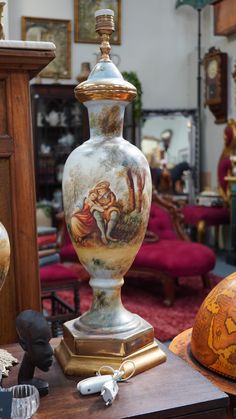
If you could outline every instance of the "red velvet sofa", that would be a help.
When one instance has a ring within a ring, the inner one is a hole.
[[[144,275],[151,275],[161,280],[163,285],[164,297],[164,303],[167,305],[172,305],[175,297],[175,282],[178,277],[188,277],[201,276],[203,281],[204,286],[209,287],[208,273],[215,267],[215,255],[213,251],[205,245],[181,239],[174,229],[170,214],[165,209],[158,206],[153,203],[151,208],[150,217],[148,225],[148,229],[156,234],[159,239],[157,242],[152,242],[144,241],[131,267],[132,274],[137,273],[141,277]]]

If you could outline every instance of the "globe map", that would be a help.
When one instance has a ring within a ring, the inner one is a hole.
[[[217,372],[232,379],[236,379],[236,272],[235,272],[220,282],[208,295],[201,306],[196,317],[192,332],[191,343],[191,352],[198,362],[207,368]]]

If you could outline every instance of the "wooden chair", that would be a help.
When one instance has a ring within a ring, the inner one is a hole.
[[[45,257],[46,259],[51,257],[51,264],[47,259],[46,265],[39,268],[41,291],[41,298],[43,310],[46,318],[51,325],[52,335],[54,337],[61,333],[62,323],[78,316],[80,313],[79,284],[79,275],[73,270],[61,263],[60,262],[59,252],[61,244],[60,230],[53,229],[52,238],[50,235],[51,233],[47,231],[48,235],[38,237],[38,245],[48,243],[48,245],[53,247],[49,251],[50,255]],[[61,295],[62,292],[68,291],[68,290],[72,291],[74,302],[73,306],[69,304]],[[39,246],[40,265],[44,259],[42,256],[42,251],[44,257],[45,250],[41,250]],[[53,243],[50,245],[48,241],[50,236]],[[38,226],[38,233],[42,227]],[[60,234],[56,234],[58,230]],[[43,241],[39,242],[41,238]],[[49,230],[52,227],[48,227]]]
[[[46,319],[50,323],[53,337],[55,337],[62,333],[62,324],[67,321],[77,317],[80,313],[79,284],[79,279],[77,274],[71,269],[60,263],[45,266],[40,268],[41,299],[43,304],[46,300],[50,302],[49,314],[46,309],[44,311]],[[58,293],[71,290],[73,292],[74,306],[71,305],[62,298]]]

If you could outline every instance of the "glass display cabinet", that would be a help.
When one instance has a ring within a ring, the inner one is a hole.
[[[60,200],[61,194],[61,183],[64,164],[68,156],[73,149],[89,138],[89,133],[87,109],[74,98],[74,85],[42,84],[32,84],[31,88],[33,127],[35,162],[36,193],[38,201],[43,199],[52,200]]]

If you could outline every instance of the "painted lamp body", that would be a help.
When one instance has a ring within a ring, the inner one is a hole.
[[[123,283],[123,277],[131,265],[144,237],[148,220],[151,198],[151,178],[148,164],[143,154],[134,146],[122,138],[124,111],[127,101],[101,99],[96,101],[91,100],[83,102],[88,107],[91,138],[73,151],[65,164],[63,179],[63,186],[64,206],[66,221],[73,244],[80,260],[91,276],[90,284],[94,291],[94,298],[91,310],[79,318],[76,327],[81,328],[97,329],[112,332],[132,328],[136,320],[134,316],[123,308],[120,299],[120,288]],[[121,85],[128,86],[112,62],[103,62],[96,65],[87,83],[95,79],[102,73],[108,80],[116,76]],[[134,91],[133,85],[130,89]]]
[[[9,269],[10,259],[10,244],[8,234],[3,224],[0,221],[0,292],[3,285]]]
[[[136,96],[136,88],[125,80],[110,59],[109,35],[114,31],[113,11],[105,9],[96,14],[96,30],[101,36],[101,58],[90,74],[87,80],[79,84],[75,89],[75,97],[88,108],[90,127],[90,139],[73,151],[66,161],[63,176],[63,197],[66,222],[70,236],[80,261],[90,274],[90,284],[93,289],[93,300],[91,309],[78,318],[65,323],[63,330],[63,339],[55,350],[55,354],[65,373],[69,375],[93,375],[103,366],[109,365],[116,369],[126,360],[125,375],[129,375],[135,368],[135,375],[164,361],[167,358],[154,339],[153,327],[139,316],[128,311],[123,306],[121,300],[121,288],[124,274],[128,271],[143,240],[147,225],[151,200],[151,178],[148,164],[142,152],[122,138],[123,123],[125,106]]]

